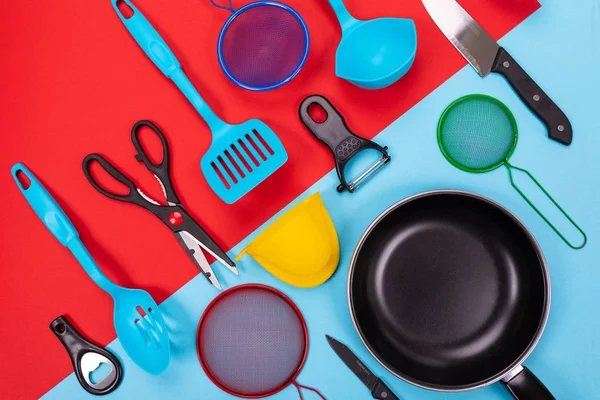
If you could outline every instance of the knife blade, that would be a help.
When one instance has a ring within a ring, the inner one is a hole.
[[[391,390],[377,377],[369,369],[348,347],[326,334],[327,341],[331,347],[338,356],[346,365],[363,383],[371,392],[373,398],[383,400],[399,400]]]
[[[423,5],[437,26],[453,45],[483,78],[491,72],[499,73],[504,77],[526,105],[546,126],[550,138],[563,144],[571,145],[573,133],[571,123],[563,112],[542,90],[504,48],[499,45],[455,0],[422,0]]]

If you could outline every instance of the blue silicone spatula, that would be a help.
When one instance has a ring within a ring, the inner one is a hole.
[[[140,290],[123,288],[111,282],[101,271],[81,241],[77,231],[62,209],[31,172],[22,164],[15,164],[11,170],[13,177],[25,198],[45,225],[61,244],[69,249],[83,267],[93,281],[113,298],[114,304],[114,326],[119,340],[126,353],[139,367],[152,374],[157,375],[161,373],[168,367],[170,360],[170,347],[168,334],[163,316],[157,304],[147,292]],[[20,180],[20,173],[26,177],[26,183]]]
[[[115,10],[124,24],[138,44],[165,76],[172,80],[206,122],[212,132],[212,144],[201,160],[201,168],[210,186],[221,199],[229,204],[234,203],[268,177],[286,162],[288,158],[285,148],[273,130],[260,120],[253,119],[238,125],[227,124],[214,113],[192,84],[183,71],[179,62],[169,47],[149,22],[129,0],[123,0],[133,13],[132,17],[126,18],[119,9],[118,0],[111,0]]]

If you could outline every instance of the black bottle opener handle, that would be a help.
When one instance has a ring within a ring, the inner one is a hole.
[[[383,147],[369,140],[363,138],[353,133],[347,126],[344,119],[334,106],[330,103],[328,99],[319,95],[313,95],[308,97],[301,103],[299,111],[301,120],[316,138],[328,146],[333,154],[337,172],[339,178],[341,183],[337,189],[339,193],[347,189],[351,192],[355,190],[363,183],[371,177],[382,167],[389,162],[391,158],[387,151],[387,147]],[[367,149],[373,149],[378,151],[382,154],[382,158],[361,175],[356,181],[349,184],[345,178],[344,171],[346,164],[356,155],[360,152]],[[320,123],[315,121],[309,114],[309,109],[312,104],[316,104],[323,108],[327,115],[326,120]]]
[[[75,373],[78,380],[82,387],[88,392],[94,395],[105,395],[115,390],[121,381],[122,375],[122,369],[121,364],[117,358],[110,352],[88,341],[81,336],[69,322],[65,316],[59,316],[50,325],[50,329],[60,340],[70,356]],[[99,382],[93,383],[90,378],[90,373],[94,371],[101,363],[106,363],[112,368],[107,376]]]

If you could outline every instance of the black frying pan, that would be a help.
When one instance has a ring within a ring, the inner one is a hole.
[[[404,200],[390,208],[374,221],[360,240],[352,259],[348,284],[350,312],[361,339],[375,358],[393,374],[410,383],[425,388],[442,391],[461,391],[479,388],[501,380],[516,399],[555,399],[542,383],[521,364],[537,344],[545,326],[550,306],[550,286],[547,268],[542,252],[531,233],[512,213],[490,200],[474,194],[454,191],[439,191],[420,194]]]

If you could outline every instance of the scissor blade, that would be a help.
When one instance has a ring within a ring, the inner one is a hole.
[[[217,255],[206,246],[200,241],[196,239],[193,235],[186,231],[181,231],[180,234],[187,237],[218,260],[218,261],[226,267],[232,272],[237,275],[239,275],[237,268],[236,268],[234,264],[233,266],[229,265],[226,261]]]
[[[208,279],[210,283],[218,289],[221,290],[221,287],[211,267],[202,251],[201,247],[184,232],[179,232],[175,234],[175,235],[180,243],[184,248],[207,279]]]
[[[482,77],[484,77],[491,72],[499,47],[496,41],[454,0],[421,0],[426,9],[438,27],[463,56]]]

